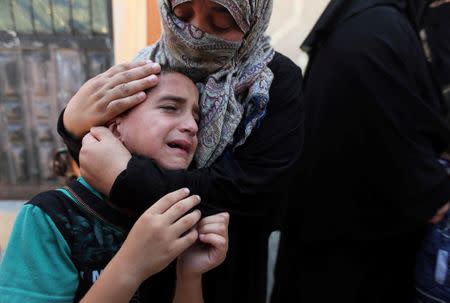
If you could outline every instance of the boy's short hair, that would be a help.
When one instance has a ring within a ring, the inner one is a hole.
[[[184,75],[189,78],[190,78],[188,74],[187,76],[184,71],[180,68],[172,67],[168,65],[163,65],[165,64],[161,65],[161,70],[160,74],[175,73],[179,73]]]
[[[172,67],[168,65],[166,65],[160,64],[161,68],[159,75],[161,75],[173,73],[177,73],[181,74],[185,76],[189,79],[195,84],[196,84],[194,80],[192,79],[190,75],[186,73],[186,71],[180,68]],[[150,92],[151,88],[144,91],[147,95]]]

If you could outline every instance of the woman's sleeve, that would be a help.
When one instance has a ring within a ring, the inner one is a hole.
[[[63,119],[63,117],[65,109],[61,112],[61,113],[59,117],[57,126],[57,130],[59,134],[62,138],[67,147],[70,154],[77,164],[79,164],[79,153],[82,145],[81,142],[81,138],[77,138],[73,136],[68,132],[64,126]]]
[[[204,215],[220,211],[228,211],[235,215],[242,215],[248,218],[264,216],[278,209],[288,181],[288,177],[295,165],[303,144],[303,106],[300,101],[302,77],[300,69],[286,57],[277,54],[270,66],[275,76],[270,93],[270,101],[266,115],[245,143],[233,153],[225,153],[210,167],[196,170],[182,171],[171,171],[160,168],[151,160],[139,157],[134,157],[129,161],[127,169],[120,174],[114,184],[110,194],[110,198],[114,204],[143,211],[162,196],[171,191],[187,186],[192,192],[201,196],[202,200],[202,210]]]
[[[0,302],[16,303],[51,302],[72,302],[78,285],[78,272],[71,260],[69,246],[53,222],[40,208],[32,205],[25,205],[17,216],[2,262],[0,264]]]

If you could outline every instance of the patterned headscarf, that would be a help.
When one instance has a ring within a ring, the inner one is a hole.
[[[195,160],[198,167],[210,166],[227,148],[233,149],[243,144],[265,114],[269,98],[269,91],[273,78],[273,74],[267,66],[274,56],[274,51],[270,44],[269,37],[264,34],[268,26],[272,8],[272,0],[211,0],[227,8],[244,34],[243,42],[233,42],[224,40],[204,32],[192,25],[182,21],[173,14],[172,7],[190,0],[159,0],[161,14],[164,31],[159,41],[153,45],[146,48],[139,53],[136,59],[150,59],[163,65],[167,65],[185,73],[195,80],[200,88],[201,121],[199,127],[199,143]]]

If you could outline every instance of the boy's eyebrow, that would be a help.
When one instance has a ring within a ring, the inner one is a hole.
[[[186,102],[186,99],[180,96],[174,95],[164,95],[160,97],[159,96],[159,101],[164,100],[171,100],[177,102]]]

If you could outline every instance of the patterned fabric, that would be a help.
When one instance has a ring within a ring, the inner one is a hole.
[[[139,53],[135,60],[150,59],[163,65],[167,65],[187,74],[197,82],[201,93],[200,106],[202,115],[198,133],[199,143],[195,159],[197,167],[203,167],[211,165],[223,152],[227,148],[236,148],[244,143],[265,113],[269,99],[269,91],[273,78],[273,74],[267,66],[274,56],[274,51],[270,44],[269,37],[264,34],[268,26],[272,9],[272,0],[211,0],[227,8],[245,34],[242,42],[233,42],[224,40],[204,32],[194,26],[179,20],[172,12],[172,5],[175,6],[190,0],[159,0],[159,4],[164,31],[159,41],[153,45],[146,48]]]

